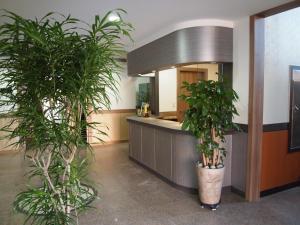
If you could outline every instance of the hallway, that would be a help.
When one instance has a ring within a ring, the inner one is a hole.
[[[154,175],[128,159],[128,143],[95,147],[93,162],[90,169],[89,178],[91,183],[97,188],[99,197],[92,204],[93,208],[81,214],[80,219],[80,224],[85,225],[193,225],[294,225],[300,225],[300,188],[296,188],[270,196],[264,198],[258,203],[251,203],[244,202],[242,198],[232,193],[226,189],[222,195],[222,203],[219,209],[214,212],[201,208],[198,202],[197,195],[193,195],[185,193],[174,188],[162,181]],[[22,215],[12,212],[11,205],[16,194],[21,191],[25,184],[24,169],[26,165],[22,154],[17,153],[1,152],[0,157],[0,225],[18,225],[22,224]]]

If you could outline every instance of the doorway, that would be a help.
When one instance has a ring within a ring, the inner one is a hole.
[[[292,175],[290,168],[295,168],[289,162],[296,162],[295,165],[298,165],[297,158],[295,161],[295,155],[287,155],[288,149],[287,130],[283,130],[286,126],[281,123],[269,123],[264,125],[264,95],[265,65],[264,61],[265,47],[265,19],[274,15],[299,7],[300,3],[299,1],[294,1],[262,12],[261,12],[250,17],[250,67],[249,82],[248,135],[247,171],[246,180],[246,199],[249,201],[257,201],[260,199],[261,191],[265,189],[269,181],[277,180],[283,176],[279,174],[283,174],[283,171],[287,171],[287,174]],[[273,163],[276,161],[269,157],[273,157],[277,156],[279,163]],[[271,101],[276,101],[279,109],[280,107],[275,98]],[[298,171],[300,170],[294,169],[293,172]],[[281,151],[282,155],[277,154]],[[273,164],[268,164],[269,161]],[[286,175],[284,172],[284,178]]]
[[[183,121],[185,111],[189,108],[188,107],[187,103],[182,100],[179,96],[183,94],[187,94],[187,90],[186,89],[182,87],[184,82],[192,83],[196,83],[202,80],[208,80],[208,69],[187,68],[182,67],[177,69],[177,118],[179,122]]]

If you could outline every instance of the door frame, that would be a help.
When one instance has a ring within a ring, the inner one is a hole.
[[[250,17],[250,56],[249,89],[249,98],[248,119],[249,117],[248,126],[249,126],[248,133],[247,167],[246,180],[246,200],[252,202],[260,200],[260,189],[261,169],[262,147],[263,123],[263,111],[264,77],[264,31],[265,27],[264,20],[266,18],[295,8],[300,7],[300,0],[296,0],[291,2],[290,2],[268,10],[255,14]]]
[[[291,153],[297,152],[300,151],[300,147],[292,149],[291,148],[290,143],[291,145],[292,133],[291,135],[292,123],[291,123],[293,116],[293,107],[292,109],[293,103],[293,99],[294,93],[293,76],[293,71],[296,70],[300,70],[300,66],[290,65],[290,98],[290,102],[289,106],[290,106],[289,116],[289,120],[290,122],[288,128],[288,152]]]

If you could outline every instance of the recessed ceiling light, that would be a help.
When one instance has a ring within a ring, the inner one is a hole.
[[[155,77],[155,73],[148,73],[144,74],[139,74],[139,76],[146,77]]]
[[[120,17],[118,15],[114,14],[110,14],[108,17],[108,20],[112,22],[116,22],[120,21]]]

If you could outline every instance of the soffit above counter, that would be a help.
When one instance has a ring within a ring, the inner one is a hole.
[[[191,27],[175,31],[169,34],[132,51],[127,54],[128,67],[128,76],[137,76],[140,74],[148,73],[154,70],[159,70],[168,68],[175,65],[182,65],[194,63],[207,63],[211,62],[230,63],[233,61],[233,28],[214,26],[200,26],[196,27]]]

